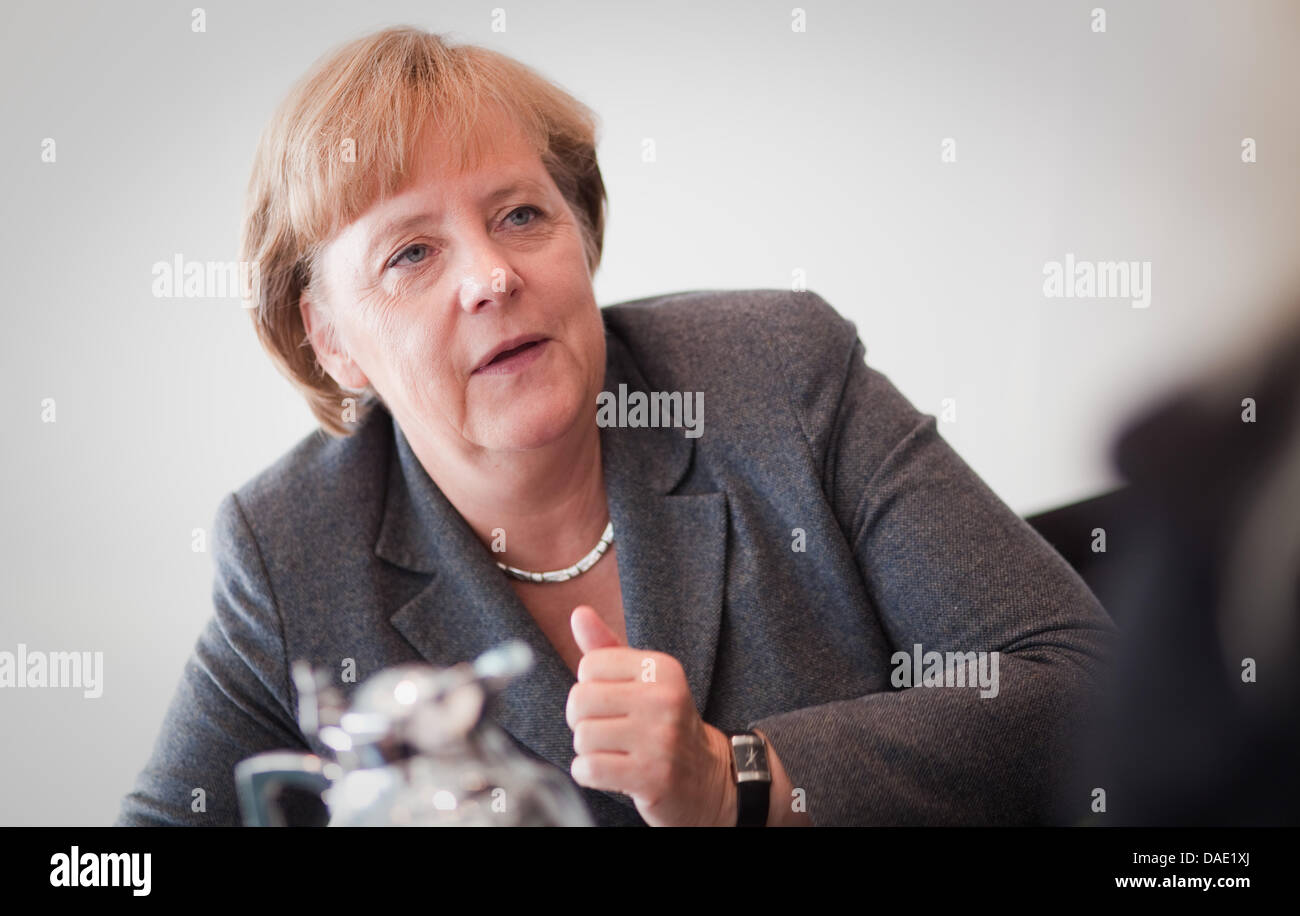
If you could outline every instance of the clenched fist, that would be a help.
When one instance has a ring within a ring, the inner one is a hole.
[[[641,817],[651,826],[734,826],[736,819],[736,789],[731,775],[730,744],[724,732],[702,721],[694,704],[682,665],[666,653],[629,648],[622,643],[589,605],[579,605],[571,615],[571,627],[582,656],[566,707],[566,720],[573,731],[575,754],[570,773],[577,784],[597,790],[622,792],[632,798]]]

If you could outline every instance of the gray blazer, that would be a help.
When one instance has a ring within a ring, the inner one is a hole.
[[[815,824],[1021,824],[1047,821],[1079,702],[1094,695],[1115,628],[1094,596],[1066,562],[995,494],[940,436],[933,415],[919,412],[882,374],[868,366],[855,327],[813,292],[689,291],[604,307],[608,349],[606,390],[704,392],[704,428],[696,439],[673,427],[601,428],[601,440],[629,645],[666,652],[681,661],[703,720],[723,729],[761,728],[768,736]],[[574,754],[564,709],[574,678],[495,566],[494,558],[432,482],[389,413],[380,406],[346,440],[313,433],[219,504],[214,527],[214,614],[185,669],[148,764],[121,805],[117,825],[232,825],[240,822],[231,768],[242,758],[273,749],[328,750],[298,730],[290,662],[300,659],[338,671],[344,658],[356,659],[358,682],[388,666],[421,660],[441,667],[469,659],[513,636],[532,646],[538,665],[506,691],[491,715],[525,751],[568,772]],[[999,652],[999,693],[982,699],[978,687],[894,685],[892,655],[922,652]],[[626,796],[582,789],[595,819],[601,825],[644,824]],[[191,811],[193,788],[205,788],[207,812]]]

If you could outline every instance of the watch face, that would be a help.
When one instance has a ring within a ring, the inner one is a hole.
[[[758,738],[743,736],[733,740],[733,751],[738,777],[742,781],[747,779],[770,779],[764,745]]]

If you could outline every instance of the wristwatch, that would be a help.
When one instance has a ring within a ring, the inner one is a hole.
[[[752,731],[727,731],[727,735],[731,747],[732,775],[737,791],[737,827],[763,827],[767,824],[771,786],[771,776],[768,765],[765,743],[759,735]]]

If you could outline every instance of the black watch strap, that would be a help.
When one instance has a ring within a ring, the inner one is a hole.
[[[751,731],[728,731],[727,736],[731,744],[732,756],[732,778],[736,781],[737,797],[737,827],[766,827],[770,803],[771,779],[767,761],[766,747],[760,736]]]

